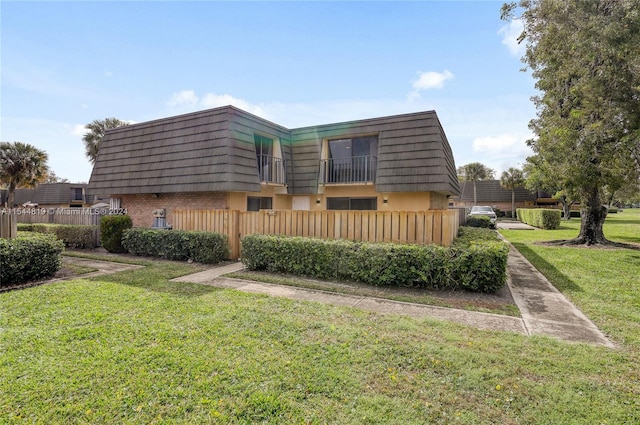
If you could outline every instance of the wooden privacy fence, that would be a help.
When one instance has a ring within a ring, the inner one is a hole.
[[[17,234],[17,222],[14,215],[8,214],[4,214],[0,213],[0,238],[14,238]]]
[[[19,223],[28,223],[32,224],[37,223],[63,224],[72,225],[100,225],[101,214],[101,210],[86,208],[36,208],[32,209],[24,209],[17,213],[13,214]]]
[[[256,212],[243,212],[232,210],[173,210],[172,227],[177,230],[192,230],[225,233],[229,239],[231,258],[239,258],[242,237],[252,234],[268,234],[310,237],[328,239],[342,239],[369,242],[390,242],[416,244],[436,244],[449,246],[457,234],[459,226],[459,213],[455,210],[432,210],[412,212],[398,211],[324,211],[268,210]]]

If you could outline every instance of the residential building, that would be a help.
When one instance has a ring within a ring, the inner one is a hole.
[[[105,134],[89,183],[90,191],[111,195],[111,207],[126,209],[136,226],[150,227],[154,222],[153,210],[164,209],[169,223],[174,209],[227,209],[243,211],[273,210],[397,210],[412,211],[448,209],[449,197],[460,194],[453,154],[436,113],[431,111],[290,129],[261,118],[232,106],[227,106],[111,129]]]

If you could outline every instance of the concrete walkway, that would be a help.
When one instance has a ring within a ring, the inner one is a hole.
[[[228,278],[222,275],[241,270],[245,267],[239,262],[180,277],[172,280],[178,282],[190,282],[260,294],[358,308],[383,314],[399,314],[414,317],[428,317],[460,323],[484,330],[510,331],[528,335],[544,335],[567,341],[585,343],[610,347],[615,347],[597,328],[594,324],[546,280],[515,248],[511,246],[508,261],[508,278],[507,283],[515,302],[522,314],[521,318],[501,315],[395,301],[378,298],[338,294],[330,292]]]

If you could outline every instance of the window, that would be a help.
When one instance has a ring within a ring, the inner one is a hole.
[[[280,140],[267,137],[258,134],[254,134],[254,139],[257,161],[258,175],[261,182],[266,183],[286,184],[286,177],[285,166],[280,149]]]
[[[354,138],[329,140],[329,157],[332,159],[338,159],[359,157],[373,155],[373,156],[377,155],[378,136],[371,136]]]
[[[340,183],[371,182],[375,180],[376,163],[376,159],[378,143],[378,136],[367,136],[365,137],[334,139],[328,141],[328,159],[323,162],[323,183]]]
[[[258,211],[262,209],[272,209],[272,197],[247,197],[247,211]]]
[[[377,210],[377,198],[358,198],[336,197],[327,197],[327,210]]]
[[[71,188],[72,196],[72,201],[83,201],[84,197],[83,196],[83,188]]]
[[[268,170],[269,163],[272,156],[273,139],[272,139],[256,134],[254,137],[259,175],[262,177]]]

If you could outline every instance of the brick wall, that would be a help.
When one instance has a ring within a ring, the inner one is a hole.
[[[121,208],[126,209],[128,214],[132,219],[134,227],[151,227],[153,223],[153,210],[162,208],[166,209],[168,225],[172,223],[174,209],[223,209],[227,208],[227,198],[225,193],[219,192],[194,192],[192,193],[181,193],[159,194],[156,196],[152,194],[126,195],[115,195],[112,197],[121,199]]]

